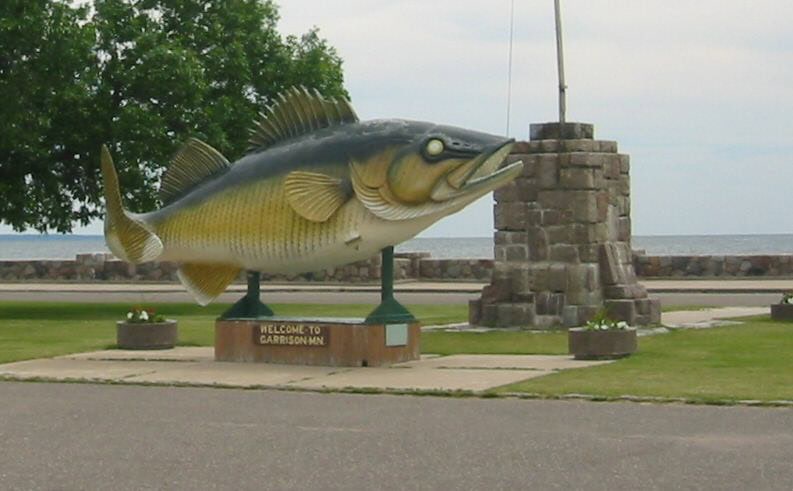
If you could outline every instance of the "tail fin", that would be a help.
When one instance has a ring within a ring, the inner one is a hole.
[[[152,232],[146,226],[143,222],[135,218],[122,207],[118,178],[108,148],[103,145],[101,151],[101,170],[103,175],[106,212],[104,226],[105,239],[108,246],[115,256],[130,263],[141,263],[156,259],[163,252],[163,245],[160,239]]]

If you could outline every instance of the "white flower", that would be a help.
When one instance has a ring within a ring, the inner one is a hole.
[[[132,312],[128,312],[127,315],[127,319],[130,320],[133,318],[133,314]]]
[[[617,329],[619,329],[623,330],[628,328],[629,327],[628,323],[624,321],[621,321],[616,324]]]
[[[787,298],[786,301],[787,304],[793,304],[793,296],[791,296]]]
[[[145,311],[141,311],[140,315],[140,319],[144,321],[145,321],[149,319],[148,313],[144,310]]]

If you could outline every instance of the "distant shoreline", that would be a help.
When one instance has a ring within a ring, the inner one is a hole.
[[[723,237],[789,237],[793,238],[793,234],[785,233],[767,233],[761,234],[664,234],[634,235],[632,239],[651,238],[684,238]],[[0,239],[9,238],[39,238],[43,239],[50,238],[54,239],[85,238],[102,238],[103,234],[61,234],[57,233],[45,234],[26,233],[0,233]],[[453,237],[418,237],[417,239],[423,240],[450,239],[448,240],[469,239],[489,239],[493,236],[455,236]]]
[[[793,254],[793,234],[745,234],[741,235],[688,235],[634,236],[632,244],[634,250],[643,250],[648,255],[671,256],[722,255],[780,255]],[[64,235],[0,234],[0,260],[57,260],[74,259],[77,254],[108,252],[102,235]],[[442,237],[438,238],[419,238],[411,240],[397,246],[397,252],[426,252],[436,259],[493,259],[493,237]]]

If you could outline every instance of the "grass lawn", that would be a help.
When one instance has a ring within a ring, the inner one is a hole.
[[[767,317],[750,318],[746,324],[699,330],[681,330],[666,334],[640,338],[638,354],[605,366],[566,371],[500,388],[497,392],[523,392],[551,396],[567,394],[583,394],[606,397],[627,395],[686,399],[697,402],[726,402],[738,400],[793,400],[793,323],[774,322]]]
[[[495,392],[522,392],[552,397],[567,394],[584,394],[606,398],[626,395],[685,399],[698,402],[726,402],[738,400],[793,400],[793,323],[774,322],[767,317],[757,317],[741,325],[699,330],[680,330],[667,334],[639,338],[639,353],[610,365],[566,371],[500,388]],[[0,302],[0,363],[108,348],[115,345],[114,323],[128,310],[128,304],[99,304]],[[426,332],[422,334],[422,352],[443,354],[567,354],[566,333],[537,333],[496,331],[487,333],[453,332]],[[229,306],[220,304],[204,308],[191,304],[158,304],[157,309],[167,316],[179,320],[180,345],[209,346],[213,343],[215,318]],[[364,316],[372,309],[371,305],[313,305],[283,304],[272,306],[279,315],[327,316]],[[453,323],[467,319],[467,307],[463,305],[416,305],[409,308],[426,324]]]
[[[453,332],[423,332],[421,336],[421,352],[445,355],[458,354],[567,354],[567,340],[566,333],[560,332],[536,333],[504,331],[497,331],[485,333]]]
[[[129,304],[102,304],[22,302],[0,302],[0,363],[54,356],[115,347],[115,321],[120,320],[130,307]],[[165,316],[179,321],[179,346],[211,346],[214,342],[214,320],[230,305],[216,304],[205,307],[185,303],[181,304],[157,304],[156,309]],[[273,304],[272,308],[280,315],[298,315],[310,317],[332,316],[349,317],[364,317],[373,309],[372,305],[333,305]],[[466,321],[467,315],[467,305],[415,305],[408,308],[426,324],[456,323]]]

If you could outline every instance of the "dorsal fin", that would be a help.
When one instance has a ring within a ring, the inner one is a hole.
[[[290,88],[276,97],[274,103],[266,107],[264,112],[260,113],[260,120],[252,130],[252,134],[249,140],[250,146],[247,153],[251,153],[263,150],[276,143],[320,129],[336,125],[358,122],[358,118],[347,99],[324,98],[317,90],[310,91],[303,86]]]
[[[171,164],[162,178],[159,196],[164,204],[168,204],[208,178],[230,167],[228,160],[216,150],[207,144],[192,137],[182,147],[173,158]]]

